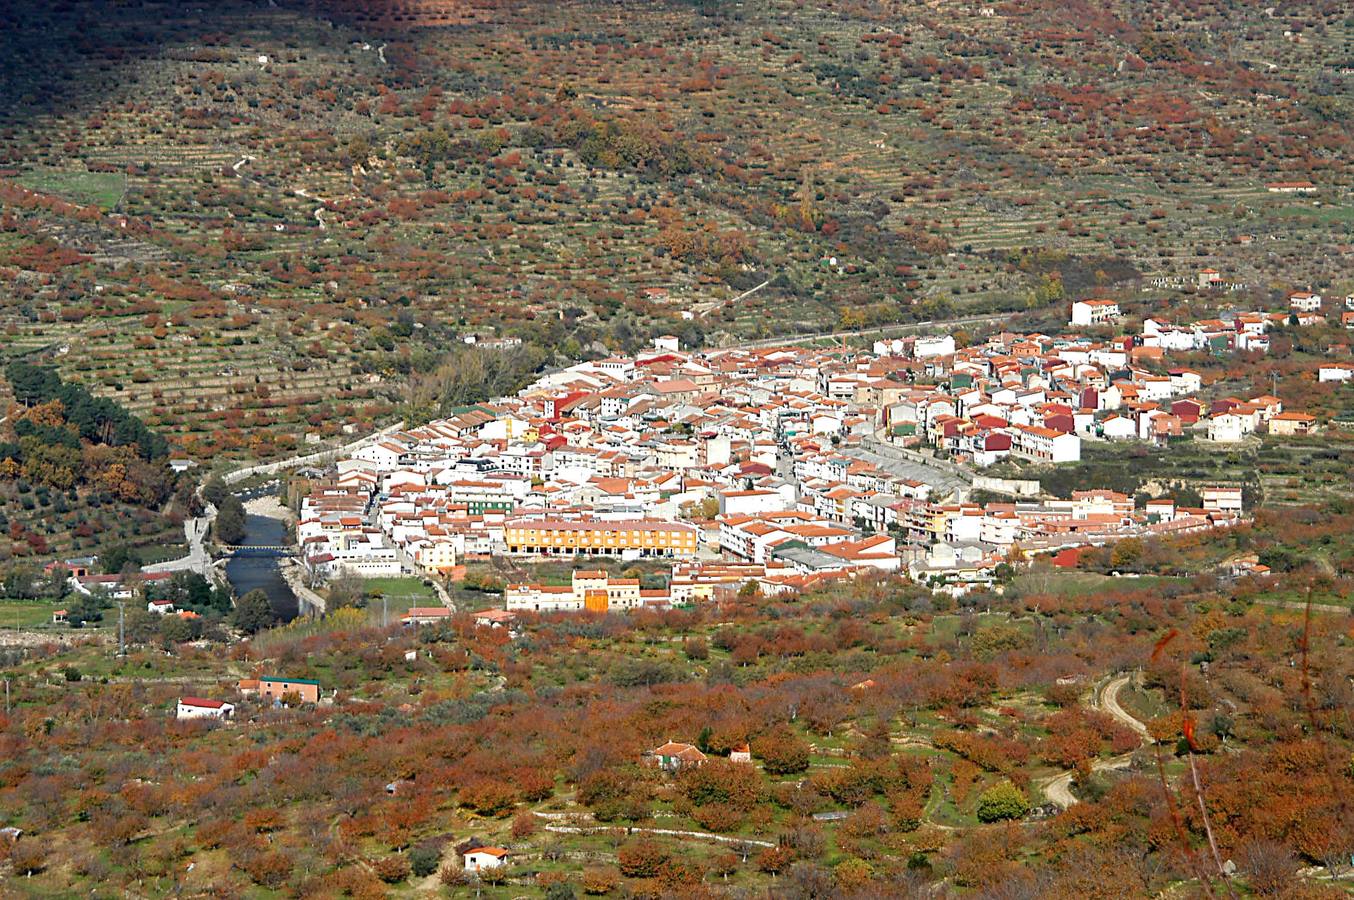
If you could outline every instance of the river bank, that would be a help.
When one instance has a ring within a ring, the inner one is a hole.
[[[298,615],[298,595],[282,572],[281,564],[285,560],[277,552],[266,550],[240,550],[225,564],[225,574],[236,596],[240,597],[252,590],[262,590],[268,597],[274,611],[280,620],[289,621]],[[289,527],[292,517],[290,510],[273,493],[245,499],[245,524],[246,536],[242,546],[253,547],[270,547],[289,546],[292,540]]]
[[[286,524],[290,524],[294,518],[292,511],[274,494],[266,495],[249,499],[243,504],[247,514],[259,516],[277,520]]]

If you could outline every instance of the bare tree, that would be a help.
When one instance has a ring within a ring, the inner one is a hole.
[[[1281,894],[1296,881],[1298,866],[1295,856],[1287,846],[1279,842],[1263,838],[1252,838],[1242,845],[1239,852],[1241,867],[1252,890],[1263,896],[1272,896]]]

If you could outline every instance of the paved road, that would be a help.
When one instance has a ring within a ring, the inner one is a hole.
[[[186,519],[184,525],[186,541],[190,551],[187,555],[178,559],[143,566],[143,571],[152,573],[167,572],[194,571],[210,580],[212,561],[203,544],[215,515],[215,510],[209,507],[207,516]]]
[[[400,421],[376,432],[341,446],[299,455],[273,462],[238,469],[223,476],[222,480],[227,484],[234,484],[258,474],[274,475],[284,470],[314,463],[326,462],[335,458],[346,455],[362,447],[379,440],[404,428],[404,422]]]
[[[452,597],[436,576],[426,576],[425,580],[430,583],[443,606],[455,613],[458,608]],[[397,548],[397,554],[403,566],[416,575],[421,571],[418,563],[402,548]]]
[[[837,340],[874,334],[903,333],[926,329],[943,329],[955,326],[971,325],[1005,321],[1011,318],[1012,313],[964,316],[950,319],[901,324],[885,325],[871,328],[764,339],[736,343],[735,347],[748,348],[763,348],[794,345],[822,340]]]

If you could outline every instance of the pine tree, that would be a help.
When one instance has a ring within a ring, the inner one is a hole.
[[[276,615],[266,594],[259,588],[247,593],[239,599],[231,617],[234,625],[248,634],[253,634],[272,625],[276,620]]]
[[[242,502],[234,494],[227,494],[219,505],[217,517],[215,523],[215,532],[217,540],[225,544],[237,545],[243,542],[246,537],[245,518],[246,514]]]

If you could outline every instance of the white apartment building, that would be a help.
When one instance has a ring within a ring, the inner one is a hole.
[[[1070,325],[1083,327],[1107,324],[1118,320],[1121,315],[1119,304],[1115,301],[1104,299],[1075,300],[1071,306]]]

